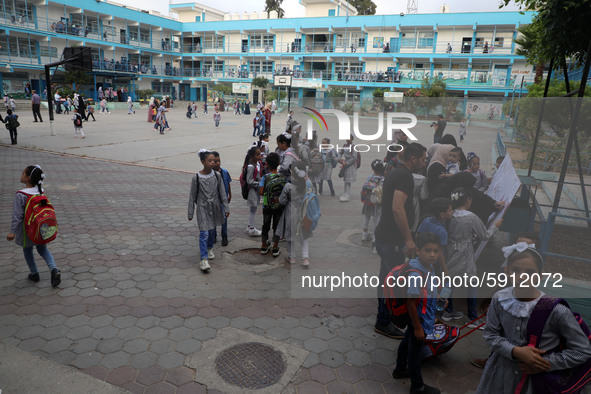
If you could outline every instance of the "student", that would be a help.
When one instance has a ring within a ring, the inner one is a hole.
[[[439,394],[440,390],[434,387],[424,384],[421,371],[423,343],[433,332],[436,315],[437,289],[430,282],[423,287],[419,286],[421,280],[408,280],[407,299],[407,305],[410,324],[398,348],[396,366],[392,374],[394,379],[411,378],[410,393]],[[409,279],[413,276],[426,278],[428,274],[431,278],[435,276],[434,267],[441,253],[440,238],[430,233],[421,233],[416,237],[417,258],[409,261],[410,267],[422,273],[410,272]]]
[[[190,104],[188,104],[187,108],[186,117],[189,119],[191,119],[192,111],[192,105]]]
[[[218,108],[216,106],[215,112],[213,116],[214,121],[216,129],[217,127],[218,129],[221,119],[221,115]]]
[[[517,234],[517,238],[514,245],[509,246],[501,248],[505,256],[505,262],[501,266],[505,274],[509,274],[507,261],[511,254],[515,250],[515,245],[519,245],[523,248],[529,247],[537,249],[540,243],[540,241],[537,233],[533,232],[521,232]],[[489,358],[483,359],[471,359],[471,364],[479,368],[483,369],[485,366]],[[483,310],[488,310],[490,303],[487,299],[487,303],[483,305]],[[486,331],[486,326],[484,328]]]
[[[25,167],[22,173],[20,181],[27,186],[16,193],[13,210],[11,231],[7,236],[8,241],[15,240],[16,244],[23,247],[24,256],[30,271],[28,275],[28,279],[35,283],[39,282],[40,278],[35,261],[33,253],[33,246],[35,246],[38,252],[47,264],[51,274],[51,284],[55,289],[61,282],[61,275],[59,270],[56,265],[52,255],[48,249],[46,244],[42,245],[36,245],[32,241],[26,234],[24,226],[24,218],[26,202],[30,196],[44,193],[42,186],[45,175],[39,165]]]
[[[214,170],[220,173],[225,187],[228,204],[231,202],[232,197],[231,186],[230,184],[232,181],[231,177],[228,171],[222,168],[221,167],[221,159],[219,154],[217,151],[213,151],[214,159]],[[227,218],[224,218],[224,222],[221,226],[222,243],[220,244],[223,246],[228,246]],[[217,227],[216,232],[214,238],[214,244],[217,239]]]
[[[197,115],[197,106],[195,102],[193,102],[192,105],[192,112],[195,118],[199,117]]]
[[[495,222],[493,226],[488,230],[480,219],[474,213],[470,212],[472,201],[472,193],[467,189],[461,187],[453,190],[451,194],[451,201],[454,211],[449,224],[448,233],[449,237],[447,255],[447,265],[450,275],[455,276],[462,276],[465,274],[472,276],[477,275],[476,262],[475,262],[473,242],[475,237],[482,241],[491,238],[502,224],[502,219]],[[468,288],[468,296],[467,300],[468,308],[468,317],[471,321],[478,317],[476,309],[476,288]],[[461,318],[460,313],[455,311],[454,312],[452,299],[450,299],[447,307],[443,314],[442,319],[448,321]],[[484,322],[476,321],[469,327],[476,327]]]
[[[325,163],[324,168],[319,178],[318,194],[323,194],[323,182],[326,181],[329,187],[331,195],[334,197],[336,193],[335,192],[332,180],[332,174],[333,168],[335,168],[338,162],[338,155],[334,147],[327,147],[330,143],[330,138],[323,138],[320,150],[323,156],[324,162]]]
[[[207,114],[208,114],[208,107],[207,100],[205,100],[203,106],[204,112],[202,113]]]
[[[131,96],[128,96],[127,100],[128,108],[128,115],[130,115],[133,111],[133,114],[135,114],[135,110],[133,109],[134,105]]]
[[[188,220],[192,220],[195,210],[195,206],[197,206],[197,219],[199,230],[200,268],[204,273],[210,269],[209,261],[215,258],[213,248],[216,226],[223,224],[225,220],[230,214],[224,183],[221,174],[214,170],[215,164],[215,157],[213,153],[205,149],[199,150],[199,157],[204,168],[193,176],[191,186],[188,207]]]
[[[362,188],[361,193],[361,200],[363,204],[362,210],[363,220],[361,241],[374,241],[369,232],[369,223],[373,216],[373,223],[372,232],[374,234],[381,215],[381,206],[372,202],[371,199],[371,194],[374,188],[382,185],[384,178],[383,174],[384,166],[383,161],[376,159],[370,164],[373,171],[373,175],[369,176]]]
[[[92,117],[93,121],[97,121],[96,120],[94,116],[94,106],[91,104],[89,104],[87,108],[88,112],[87,119],[90,117]]]
[[[63,103],[64,109],[64,114],[69,114],[70,112],[70,107],[72,106],[73,108],[73,104],[71,99],[68,95]]]
[[[284,207],[280,204],[279,200],[287,180],[284,175],[278,173],[279,157],[277,153],[272,152],[267,157],[267,165],[270,172],[263,176],[259,184],[260,194],[263,198],[263,216],[262,239],[261,254],[267,254],[272,245],[268,240],[268,236],[271,226],[272,221],[273,237],[272,253],[274,258],[278,257],[281,251],[278,245],[280,239],[277,233],[277,227]]]
[[[247,204],[249,208],[249,218],[247,231],[250,236],[261,236],[261,231],[255,228],[255,221],[256,213],[260,200],[259,185],[261,178],[261,168],[260,164],[261,154],[261,150],[255,146],[253,146],[248,151],[243,164],[243,170],[246,174],[245,178],[248,185],[248,195]]]
[[[460,165],[459,163],[462,149],[460,148],[454,148],[450,151],[448,159],[446,171],[449,176],[452,176],[457,173],[460,172]]]
[[[18,115],[14,114],[11,109],[7,109],[7,116],[1,121],[8,126],[7,128],[9,132],[11,140],[11,145],[17,145],[17,138],[18,134],[17,130],[20,125],[18,121]]]
[[[543,258],[532,246],[512,245],[513,250],[508,259],[508,272],[518,277],[525,273],[530,279],[515,287],[511,287],[498,291],[493,298],[487,316],[487,323],[484,333],[484,340],[493,352],[491,357],[484,370],[477,393],[536,393],[531,376],[550,371],[566,370],[577,366],[591,358],[591,344],[579,325],[570,309],[564,305],[558,304],[553,307],[542,329],[538,345],[529,345],[528,324],[531,316],[538,303],[547,301],[544,293],[540,291],[533,285],[531,280],[534,274],[542,275]],[[516,390],[519,384],[524,384],[520,391]]]
[[[100,102],[100,109],[101,109],[100,113],[103,114],[105,113],[110,114],[110,112],[107,106],[107,100],[106,98],[102,98]]]
[[[279,224],[278,229],[279,237],[286,239],[288,256],[287,261],[291,264],[296,264],[296,256],[295,243],[299,241],[301,245],[301,255],[302,259],[301,263],[305,268],[310,265],[308,240],[311,234],[305,234],[301,229],[301,209],[304,197],[307,189],[312,187],[311,183],[306,180],[306,165],[301,161],[296,161],[292,167],[292,177],[291,182],[286,184],[280,196],[280,203],[285,206]]]
[[[254,137],[259,135],[260,133],[260,117],[258,111],[255,115],[255,116],[253,119],[253,132],[252,136]]]
[[[466,131],[466,119],[464,118],[462,118],[459,125],[459,132],[460,142],[464,142],[465,141]]]
[[[468,169],[467,171],[471,173],[474,177],[476,181],[473,187],[479,191],[484,192],[488,189],[489,183],[488,179],[484,171],[480,169],[480,158],[473,152],[469,152],[467,156],[468,164]]]
[[[435,198],[430,202],[429,209],[430,216],[426,218],[422,221],[417,229],[417,234],[424,233],[432,233],[438,236],[441,242],[441,255],[438,261],[439,261],[440,266],[438,271],[447,273],[447,267],[445,261],[445,254],[448,243],[448,233],[446,225],[448,221],[452,218],[453,210],[451,200],[447,198]],[[464,315],[458,311],[456,317],[460,318]]]
[[[351,184],[356,181],[358,153],[354,149],[354,145],[352,142],[354,138],[352,134],[350,136],[341,150],[339,162],[342,165],[341,170],[344,183],[344,192],[338,201],[345,202],[350,201],[350,196]]]
[[[280,155],[280,167],[279,171],[288,179],[288,183],[291,179],[291,172],[293,163],[294,163],[300,159],[295,152],[291,145],[292,141],[292,134],[284,133],[279,135],[278,135],[276,139],[278,147],[276,152]]]
[[[84,139],[85,137],[83,130],[82,131],[83,126],[82,121],[83,123],[83,119],[77,108],[74,108],[74,116],[72,119],[74,125],[75,131],[75,137],[76,139],[79,133],[81,134],[81,138]]]

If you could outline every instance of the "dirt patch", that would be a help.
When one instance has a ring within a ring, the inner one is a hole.
[[[550,252],[570,256],[589,259],[591,258],[591,229],[584,227],[575,227],[560,225],[555,225],[548,250]],[[572,260],[564,258],[548,257],[545,262],[545,271],[553,273],[558,272],[566,277],[581,280],[591,281],[591,264]],[[539,226],[537,226],[536,231],[539,231]]]

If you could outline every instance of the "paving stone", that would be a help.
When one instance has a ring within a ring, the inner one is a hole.
[[[100,352],[104,354],[107,354],[115,352],[121,350],[124,344],[124,340],[120,338],[108,338],[110,339],[101,340],[96,349]]]
[[[146,316],[138,319],[136,323],[136,326],[141,328],[144,329],[148,329],[154,327],[158,325],[160,321],[160,318],[153,316]]]
[[[350,383],[339,380],[332,382],[326,386],[326,390],[328,394],[347,394],[351,393],[352,394],[356,393],[354,385]],[[398,393],[398,391],[393,391],[390,393]]]
[[[338,367],[344,364],[345,362],[343,354],[330,349],[323,352],[319,353],[320,363],[334,368]]]
[[[392,378],[392,371],[385,367],[378,364],[371,364],[363,367],[363,371],[366,379],[379,383],[384,383]]]
[[[176,387],[168,383],[164,382],[160,382],[152,386],[146,387],[144,394],[174,394],[176,389]]]
[[[138,319],[132,316],[127,315],[129,316],[124,316],[116,318],[113,322],[113,326],[114,326],[121,329],[130,327],[134,326],[137,322]]]
[[[207,324],[207,320],[200,316],[196,316],[186,320],[184,326],[191,329],[198,329],[206,326]]]
[[[41,335],[41,337],[47,340],[50,340],[64,337],[68,331],[67,327],[59,326],[54,327],[49,327],[45,329]],[[10,334],[6,336],[3,332],[4,327],[0,327],[0,338],[13,335],[19,329],[15,326],[8,326]]]
[[[317,365],[309,368],[310,379],[324,385],[328,384],[336,379],[336,374],[334,369],[329,367],[325,365]]]
[[[91,319],[88,323],[91,327],[96,328],[104,327],[112,324],[113,320],[113,318],[109,316],[105,315],[103,316],[98,316]]]
[[[46,346],[48,342],[48,341],[42,338],[29,338],[22,341],[19,346],[20,349],[29,352],[34,352],[40,350]]]
[[[112,338],[116,336],[119,331],[119,329],[113,326],[104,326],[106,327],[102,327],[95,329],[92,335],[93,338],[101,340]]]
[[[153,366],[148,368],[142,369],[139,371],[135,381],[145,386],[150,386],[163,381],[166,375],[166,370],[165,370],[159,366]]]
[[[153,327],[148,329],[144,330],[143,337],[149,341],[155,341],[159,339],[165,338],[168,334],[168,330],[165,329],[160,327]]]
[[[384,394],[386,393],[382,385],[378,383],[366,380],[360,382],[355,385],[356,392],[359,394]]]
[[[64,350],[64,351],[53,353],[48,353],[46,357],[50,360],[60,364],[67,365],[71,364],[72,360],[77,356],[76,354],[68,350]]]
[[[161,339],[151,343],[149,350],[154,353],[159,355],[167,353],[173,351],[175,347],[175,342],[169,339]]]
[[[307,381],[305,382],[300,384],[296,386],[298,393],[315,394],[325,394],[326,390],[323,385],[319,384],[319,383],[311,381]]]
[[[289,331],[283,328],[279,327],[273,327],[273,328],[266,330],[265,335],[272,338],[282,341],[288,338],[289,338]]]
[[[185,358],[187,358],[183,354],[176,352],[172,352],[160,355],[157,362],[160,366],[166,369],[171,369],[179,367],[184,365]]]
[[[309,338],[304,341],[304,347],[305,349],[311,351],[309,352],[319,353],[328,349],[329,347],[327,342],[321,339],[317,338]]]
[[[30,326],[21,328],[21,329],[16,332],[15,337],[19,339],[24,340],[34,338],[36,338],[40,336],[44,330],[44,329],[45,328],[40,325],[32,325]]]
[[[110,371],[110,370],[104,367],[100,366],[95,366],[82,370],[82,372],[95,378],[99,380],[106,380],[107,377]]]
[[[147,368],[152,366],[156,364],[158,357],[159,356],[151,352],[145,351],[146,352],[139,353],[131,356],[129,363],[130,366],[139,369]]]
[[[216,330],[213,329],[209,327],[203,327],[193,331],[193,338],[197,339],[201,341],[205,341],[209,339],[212,339],[216,337]]]
[[[176,345],[176,351],[180,353],[185,355],[189,355],[196,352],[200,350],[202,345],[202,341],[195,339],[191,338],[178,342]]]
[[[77,354],[81,354],[89,352],[94,351],[98,345],[100,341],[96,339],[92,338],[84,338],[76,341],[71,346],[70,350]]]
[[[297,327],[290,330],[290,337],[293,338],[303,341],[311,337],[312,337],[313,332],[311,329],[303,327]]]
[[[79,354],[71,361],[71,365],[72,365],[79,369],[84,369],[99,365],[102,359],[102,354],[95,352],[88,352],[86,353]]]
[[[69,339],[65,338],[57,338],[59,339],[54,339],[47,342],[45,346],[40,350],[42,350],[47,353],[56,353],[67,350],[69,349],[72,343],[73,342]],[[21,342],[21,349],[22,347],[23,346]]]
[[[111,371],[105,380],[109,383],[117,386],[121,386],[126,383],[133,382],[138,373],[137,369],[133,368],[129,366],[124,366],[115,369]]]
[[[181,317],[177,316],[171,316],[163,318],[160,321],[159,326],[170,330],[181,327],[184,325],[185,319]]]
[[[364,379],[363,369],[348,364],[344,364],[339,367],[336,370],[338,377],[338,379],[346,382],[354,384]]]
[[[169,370],[166,375],[165,381],[175,386],[182,386],[188,383],[193,381],[194,377],[194,372],[192,369],[183,366],[175,368]]]
[[[133,355],[141,353],[147,351],[150,345],[149,341],[143,338],[138,338],[130,341],[126,342],[123,348],[124,351],[128,353]]]
[[[246,329],[250,328],[253,324],[253,320],[250,318],[242,316],[243,317],[239,317],[231,319],[230,325],[235,328],[242,329]]]
[[[329,348],[336,351],[344,354],[345,353],[353,349],[353,345],[352,341],[343,338],[339,338],[337,337],[327,341]]]
[[[319,353],[309,353],[307,357],[302,364],[303,369],[304,368],[310,368],[315,366],[319,364],[320,362],[320,358],[318,354]]]
[[[112,369],[122,367],[128,364],[131,357],[131,355],[125,352],[121,351],[118,351],[104,355],[100,365],[106,368]]]
[[[208,326],[217,330],[218,329],[224,328],[229,326],[231,321],[228,317],[222,316],[218,316],[207,320],[207,326]]]
[[[380,349],[378,348],[370,353],[373,362],[379,364],[383,366],[388,366],[392,365],[395,361],[396,357],[396,350]]]
[[[208,391],[206,386],[200,384],[195,382],[189,382],[177,388],[176,393],[177,394],[211,394],[211,391]]]
[[[350,364],[359,367],[363,367],[371,363],[371,358],[368,353],[357,349],[353,349],[345,354],[345,360]]]
[[[143,330],[137,327],[133,326],[134,327],[129,327],[121,329],[118,334],[118,338],[120,338],[124,340],[124,341],[128,341],[141,337]]]

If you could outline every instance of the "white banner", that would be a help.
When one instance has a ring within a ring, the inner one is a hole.
[[[235,93],[239,93],[250,94],[252,85],[251,83],[233,83],[232,86],[232,92]]]
[[[313,78],[310,79],[306,78],[293,78],[292,81],[292,87],[303,88],[321,88],[322,86],[322,81],[321,79]]]

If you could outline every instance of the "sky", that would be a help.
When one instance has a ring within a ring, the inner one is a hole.
[[[417,2],[419,13],[439,13],[442,4],[448,4],[451,12],[474,12],[485,11],[490,12],[499,11],[500,0],[414,0]],[[265,6],[265,0],[227,0],[225,3],[218,0],[200,0],[199,3],[224,11],[241,13],[245,11],[250,12],[263,10]],[[165,0],[108,0],[110,1],[146,10],[155,10],[160,12],[165,15],[168,15],[168,6],[169,2]],[[398,14],[402,12],[406,12],[407,6],[407,0],[373,0],[377,7],[376,14],[382,15],[387,14]],[[304,7],[299,4],[299,0],[284,0],[282,6],[286,13],[286,17],[301,17],[305,16]],[[519,9],[513,3],[511,5],[502,9],[502,11],[514,11]],[[173,0],[174,3],[190,3],[192,0]]]

